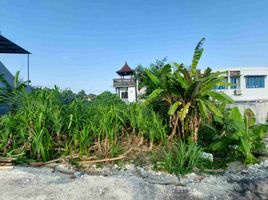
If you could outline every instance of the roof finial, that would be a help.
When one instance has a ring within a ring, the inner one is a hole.
[[[125,61],[125,64],[127,64],[127,61]]]

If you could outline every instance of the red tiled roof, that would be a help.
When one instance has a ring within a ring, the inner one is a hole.
[[[117,74],[122,75],[130,75],[134,73],[135,71],[128,66],[127,61],[124,66],[119,70],[116,72]]]

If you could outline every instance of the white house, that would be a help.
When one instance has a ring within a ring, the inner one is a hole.
[[[232,86],[220,86],[216,88],[218,91],[222,91],[229,95],[236,102],[231,106],[238,106],[242,113],[245,109],[249,108],[253,110],[256,116],[257,122],[262,123],[266,123],[268,118],[268,67],[253,67],[255,68],[249,67],[233,67],[233,68],[214,70],[215,71],[226,71],[226,82],[236,84]]]
[[[116,73],[121,77],[119,78],[113,79],[113,85],[116,91],[116,93],[121,99],[127,103],[136,102],[137,100],[137,82],[134,76],[135,72],[135,71],[128,66],[127,61],[124,66],[119,70]]]
[[[222,69],[218,71],[227,71],[226,74],[226,81],[229,83],[236,84],[233,86],[221,86],[216,89],[218,90],[222,90],[236,101],[251,101],[268,100],[268,67],[263,67],[261,68],[233,68],[222,70]]]

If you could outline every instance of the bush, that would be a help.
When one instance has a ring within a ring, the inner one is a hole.
[[[255,115],[250,109],[246,109],[243,117],[238,108],[234,108],[226,110],[223,118],[214,117],[213,121],[211,125],[206,125],[201,129],[201,133],[203,136],[201,142],[209,147],[210,150],[213,154],[226,161],[240,160],[247,164],[251,164],[257,162],[256,154],[266,151],[265,145],[263,141],[267,131],[267,126],[265,125],[255,123]]]
[[[193,169],[194,168],[200,166],[202,162],[202,148],[196,144],[192,142],[188,144],[185,143],[181,141],[178,141],[180,142],[174,144],[171,148],[167,148],[162,151],[158,152],[155,157],[155,161],[158,163],[157,168],[165,170],[171,173],[173,173],[177,175],[181,174],[185,174],[192,171]]]

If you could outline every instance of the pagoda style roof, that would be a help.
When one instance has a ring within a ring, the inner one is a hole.
[[[0,53],[17,54],[32,54],[18,45],[14,43],[6,38],[4,36],[0,35]]]
[[[121,76],[133,75],[135,71],[136,70],[131,69],[127,63],[126,61],[125,64],[120,70],[116,71],[117,74]]]

